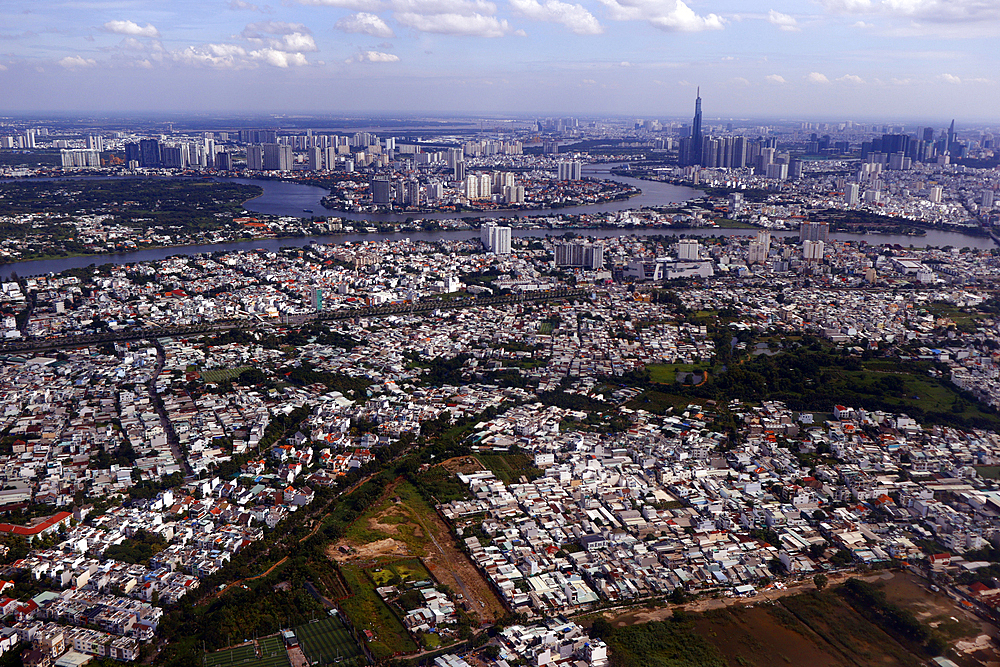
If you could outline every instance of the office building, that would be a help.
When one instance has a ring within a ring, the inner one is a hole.
[[[700,92],[700,86],[696,94],[695,112],[691,128],[691,133],[688,142],[686,142],[687,153],[682,161],[685,165],[702,165],[702,145],[703,141],[702,130],[702,116]]]
[[[391,200],[391,182],[389,176],[374,176],[370,183],[373,204],[380,205],[385,204],[389,204]]]
[[[980,205],[982,209],[989,210],[993,208],[994,204],[994,191],[991,189],[984,189],[981,194],[980,199]]]

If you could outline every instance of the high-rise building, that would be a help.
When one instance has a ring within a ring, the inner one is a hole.
[[[984,189],[981,194],[980,199],[980,205],[982,209],[989,210],[993,208],[994,202],[994,191],[991,189]]]
[[[391,179],[387,176],[380,175],[373,177],[370,184],[371,188],[373,204],[389,204],[391,200]]]
[[[320,171],[323,167],[323,149],[317,146],[307,149],[308,167],[310,171]]]
[[[591,270],[599,270],[604,268],[604,249],[602,245],[590,243],[572,242],[570,243],[556,243],[554,247],[554,257],[556,266],[565,267],[579,267]]]
[[[678,259],[682,261],[697,261],[699,258],[699,244],[697,240],[693,239],[681,239],[676,246],[676,251]]]
[[[702,145],[703,141],[702,130],[702,116],[700,92],[700,86],[696,95],[695,112],[691,128],[690,140],[687,145],[689,155],[685,156],[684,163],[688,165],[702,165]]]
[[[803,246],[803,259],[807,262],[822,262],[824,250],[824,242],[822,241],[805,240],[802,244]]]
[[[254,171],[261,171],[264,169],[263,150],[263,145],[258,144],[247,145],[246,153],[247,159],[247,169]]]
[[[512,185],[503,187],[503,193],[504,201],[509,204],[524,204],[524,187],[519,185]]]
[[[263,144],[263,168],[267,171],[292,171],[293,159],[292,146],[274,143]]]
[[[322,310],[323,306],[323,296],[324,296],[322,288],[317,287],[312,289],[310,294],[311,298],[310,300],[314,310],[318,312]]]
[[[558,164],[558,171],[557,173],[559,181],[577,181],[582,180],[582,162],[578,161],[560,161]]]
[[[860,201],[860,193],[859,195],[860,188],[857,183],[850,183],[845,186],[844,202],[847,206],[852,207],[857,206]]]
[[[464,184],[464,193],[467,199],[474,200],[480,198],[479,187],[479,178],[475,175],[470,175],[466,177]]]
[[[159,142],[155,139],[142,139],[139,143],[139,162],[141,167],[148,167],[152,168],[161,166],[161,159]]]
[[[61,157],[61,163],[63,167],[70,168],[93,167],[101,167],[99,152],[95,150],[71,150],[63,149],[60,151]]]
[[[799,240],[802,242],[809,241],[818,241],[827,242],[829,239],[829,224],[825,222],[802,222],[800,228]]]
[[[929,191],[928,197],[928,201],[932,203],[940,203],[942,199],[943,190],[943,186],[932,186]]]
[[[232,169],[232,160],[230,152],[220,151],[216,153],[214,161],[214,167],[217,169],[227,171]]]
[[[503,255],[510,254],[511,250],[511,227],[499,227],[493,223],[485,223],[481,229],[481,241],[485,250],[497,255]]]
[[[89,150],[104,151],[104,144],[103,137],[99,135],[88,135],[86,139],[86,148]]]

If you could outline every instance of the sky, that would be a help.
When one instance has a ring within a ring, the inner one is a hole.
[[[93,112],[325,113],[330,114],[409,112],[435,114],[623,116],[666,119],[691,115],[696,87],[700,86],[705,118],[761,118],[843,120],[992,122],[1000,119],[1000,0],[490,0],[26,0],[0,0],[0,113]]]

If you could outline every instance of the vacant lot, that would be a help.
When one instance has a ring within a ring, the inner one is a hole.
[[[355,628],[367,638],[369,648],[376,659],[386,659],[396,654],[416,651],[417,647],[410,637],[405,628],[376,593],[374,584],[361,567],[343,564],[340,569],[352,595],[341,602],[340,606],[351,620]]]
[[[347,579],[346,565],[366,569],[373,566],[384,567],[402,559],[420,557],[433,577],[462,597],[458,602],[466,602],[470,613],[482,623],[494,622],[505,614],[505,610],[496,595],[464,554],[459,551],[447,526],[437,513],[408,482],[398,481],[388,486],[381,498],[347,530],[345,537],[328,548],[328,555],[340,563]]]

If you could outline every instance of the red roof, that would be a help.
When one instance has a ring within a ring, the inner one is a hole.
[[[47,530],[73,516],[68,512],[60,512],[47,519],[31,527],[18,526],[6,523],[0,523],[0,533],[6,533],[25,536],[33,536],[38,535]]]

